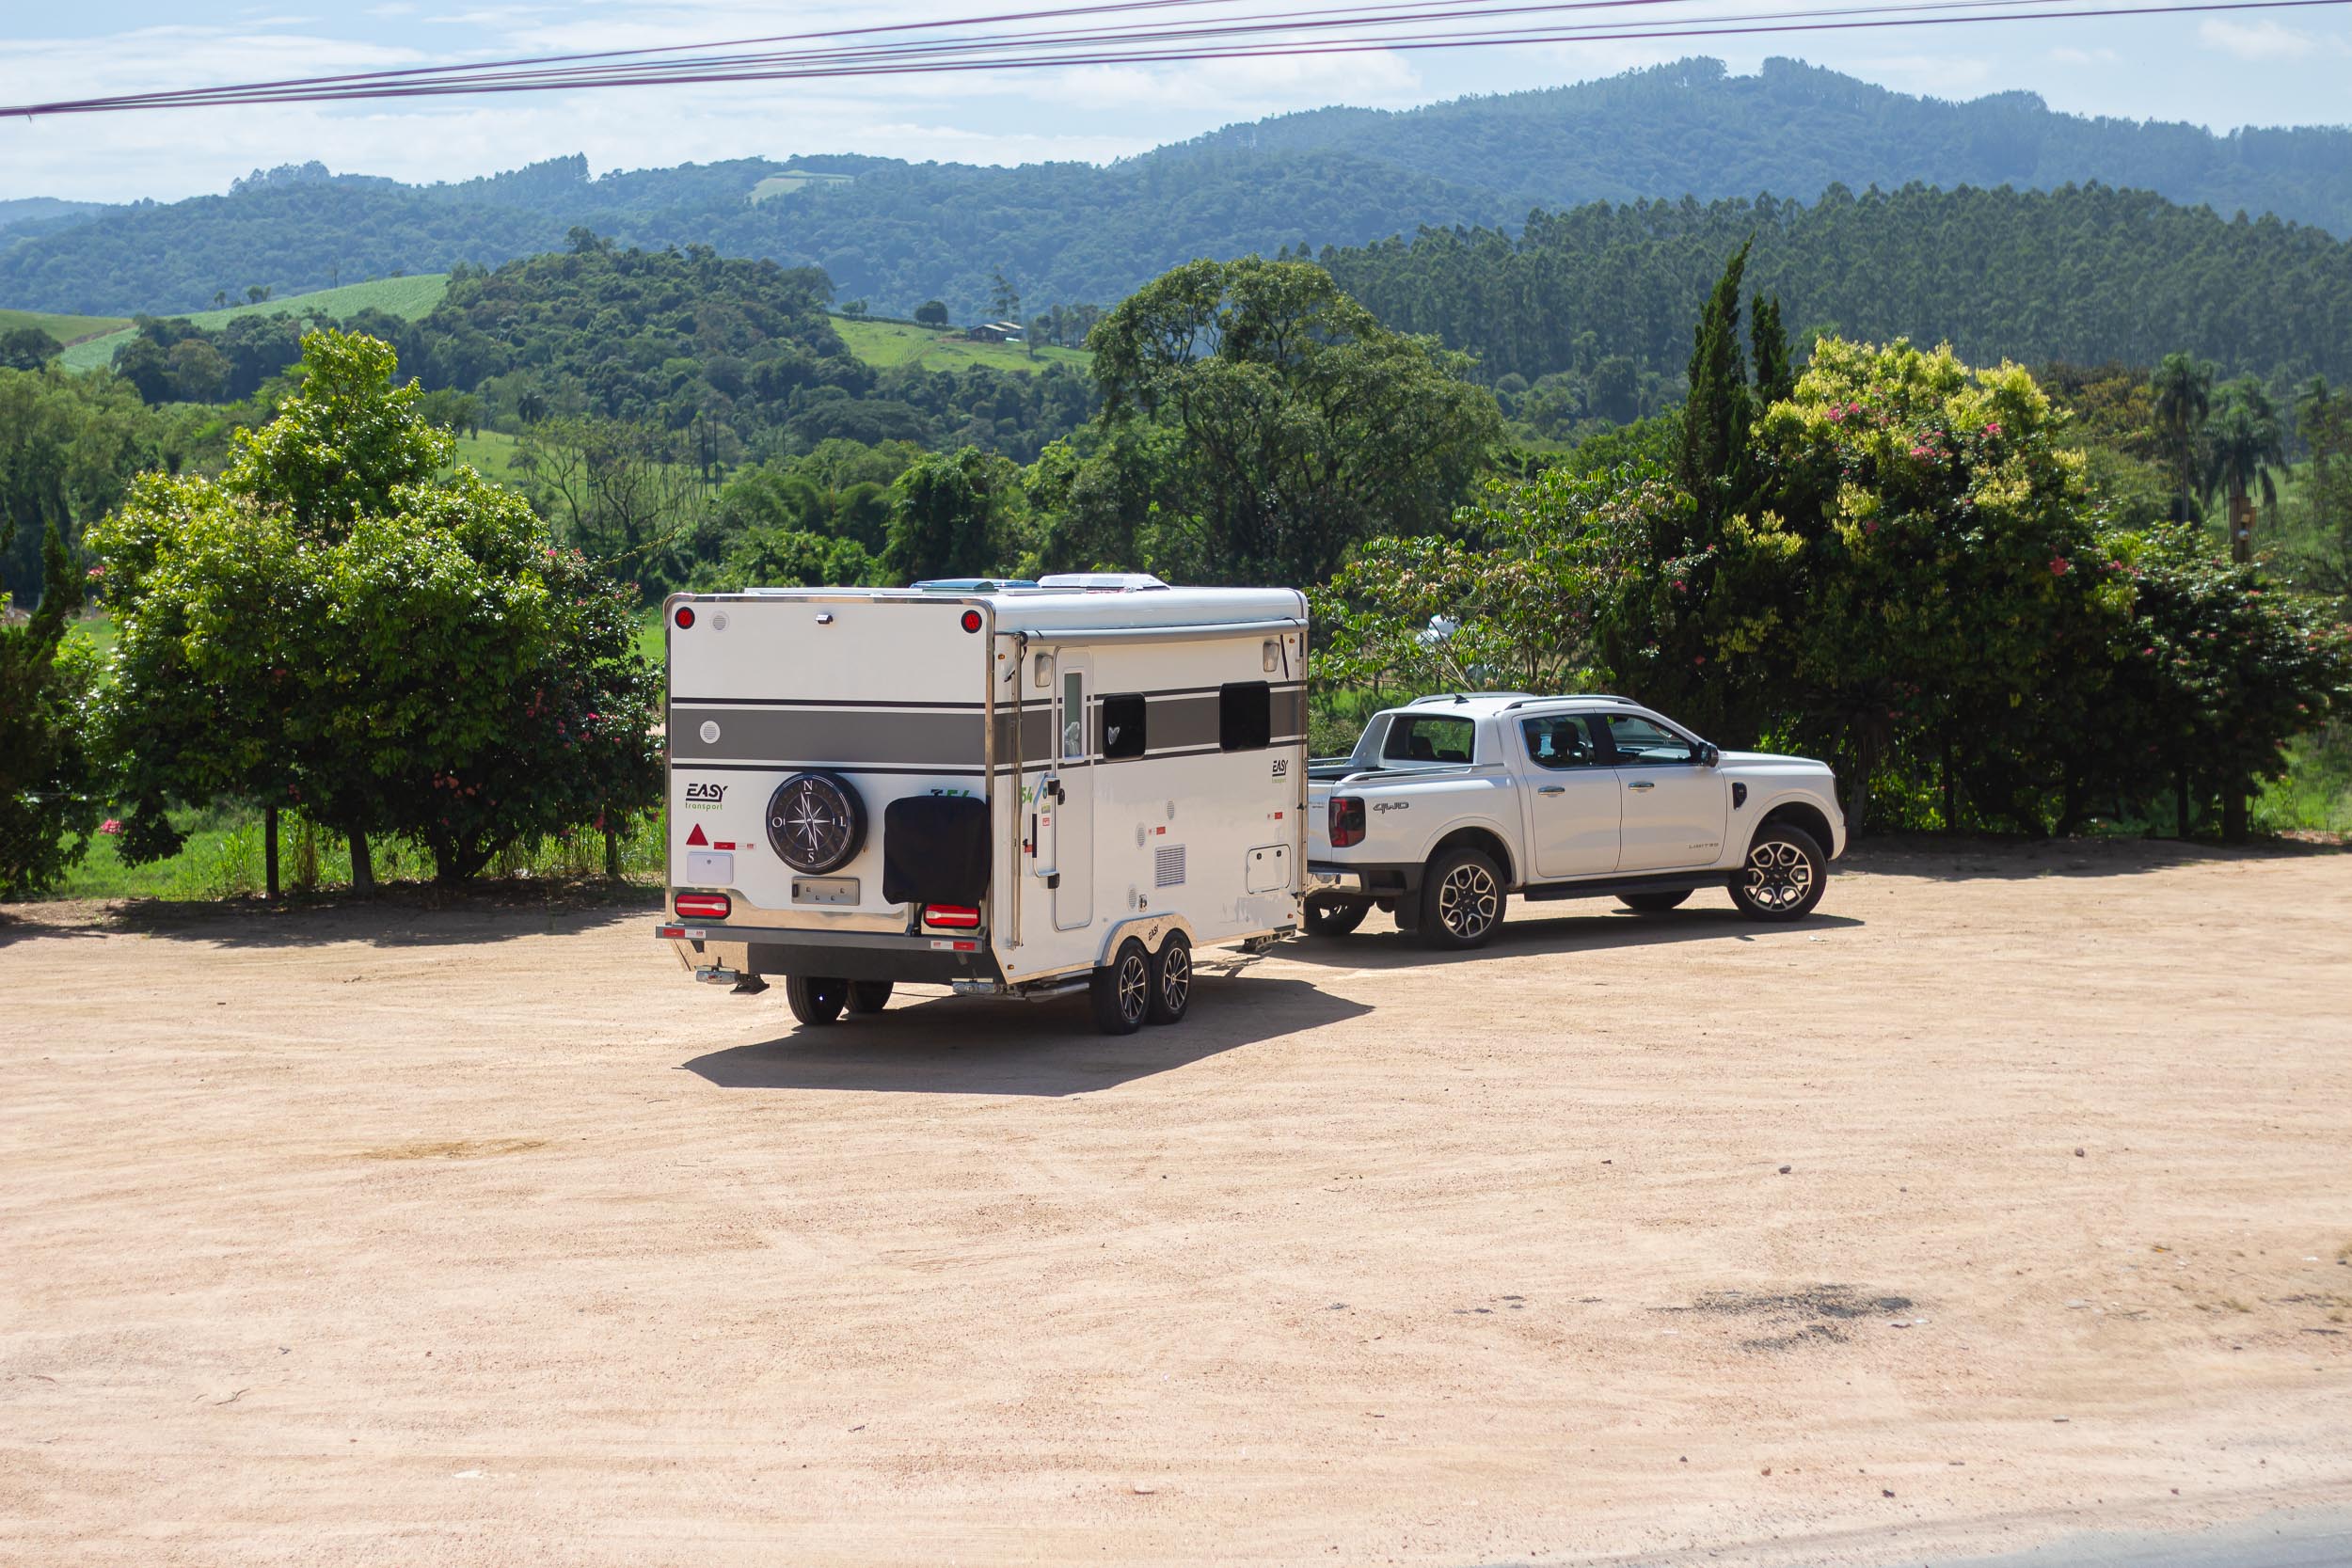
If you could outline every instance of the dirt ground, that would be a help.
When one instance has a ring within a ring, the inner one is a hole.
[[[2352,853],[2068,846],[1879,849],[1841,868],[1819,917],[1792,928],[1750,926],[1714,893],[1661,920],[1588,903],[1523,907],[1481,954],[1425,956],[1375,918],[1354,939],[1292,944],[1242,975],[1204,980],[1187,1023],[1107,1041],[1075,1001],[1025,1006],[904,994],[882,1018],[796,1033],[780,993],[743,1000],[689,983],[640,909],[389,908],[202,914],[18,907],[0,926],[0,1561],[33,1564],[1825,1563],[1940,1560],[2094,1527],[2166,1528],[2352,1496]]]

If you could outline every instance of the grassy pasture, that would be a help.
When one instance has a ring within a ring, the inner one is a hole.
[[[87,316],[0,309],[0,335],[28,326],[44,331],[60,343],[68,345],[127,328],[131,325],[125,318]]]
[[[315,309],[339,320],[372,307],[411,322],[428,314],[447,292],[446,274],[386,278],[209,310],[165,313],[183,317],[199,326],[215,330],[238,316],[282,314],[303,316]],[[118,329],[88,337],[68,348],[61,360],[69,370],[83,371],[103,368],[111,364],[114,353],[131,336],[128,323],[116,323]]]
[[[1083,371],[1090,364],[1090,356],[1082,351],[1057,347],[1041,347],[1033,360],[1022,345],[965,341],[949,331],[903,323],[859,320],[835,315],[832,324],[856,357],[882,370],[914,362],[929,371],[956,371],[978,364],[1014,372],[1033,372],[1050,364],[1065,364]]]

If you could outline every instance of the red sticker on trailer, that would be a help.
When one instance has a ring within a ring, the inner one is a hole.
[[[720,850],[733,850],[738,847],[734,841],[714,841],[711,847]]]

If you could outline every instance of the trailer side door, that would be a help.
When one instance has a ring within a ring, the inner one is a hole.
[[[1094,729],[1091,662],[1087,656],[1062,649],[1057,658],[1055,784],[1058,786],[1055,816],[1055,867],[1058,879],[1054,888],[1054,925],[1060,930],[1088,927],[1093,921]]]

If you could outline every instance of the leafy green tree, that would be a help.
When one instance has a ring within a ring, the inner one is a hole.
[[[1688,370],[1689,392],[1684,410],[1680,483],[1696,500],[1699,528],[1706,532],[1743,506],[1747,499],[1749,436],[1757,407],[1748,383],[1740,333],[1740,286],[1752,241],[1732,255],[1707,303],[1694,332],[1694,344]]]
[[[2185,353],[2176,352],[2166,355],[2152,377],[2153,411],[2159,460],[2174,482],[2178,501],[2174,520],[2186,521],[2195,516],[2194,499],[2201,478],[2201,438],[2212,406],[2213,368]]]
[[[1492,483],[1483,504],[1456,514],[1455,535],[1370,540],[1328,584],[1310,591],[1317,630],[1313,676],[1327,687],[1392,685],[1401,691],[1500,689],[1555,691],[1590,684],[1597,678],[1597,625],[1633,570],[1656,513],[1688,511],[1689,501],[1657,472],[1629,469],[1580,477],[1553,468],[1526,481]]]
[[[254,800],[270,814],[288,802],[351,834],[356,881],[370,881],[370,834],[401,832],[428,847],[443,880],[470,878],[505,844],[601,816],[608,822],[648,805],[658,790],[651,673],[634,653],[628,591],[601,579],[579,553],[555,549],[525,499],[464,469],[441,481],[451,439],[420,417],[417,388],[393,386],[394,353],[375,339],[323,331],[307,336],[301,386],[268,426],[242,436],[221,479],[148,475],[91,537],[103,554],[119,634],[117,671],[100,717],[126,810],[124,854],[135,860],[168,853],[178,841],[166,812],[173,801]]]
[[[1756,395],[1760,407],[1793,396],[1796,373],[1777,296],[1758,296],[1753,302],[1751,315],[1755,364]]]
[[[54,520],[44,529],[42,594],[38,608],[23,626],[0,624],[0,900],[46,891],[83,858],[99,817],[100,800],[85,732],[86,709],[97,679],[94,661],[85,650],[66,644],[65,634],[71,617],[83,602],[83,583]],[[0,513],[0,546],[13,519]]]
[[[1422,533],[1438,527],[1484,461],[1502,426],[1492,395],[1468,382],[1469,362],[1428,341],[1391,333],[1314,265],[1251,259],[1191,262],[1162,277],[1114,309],[1089,337],[1106,429],[1158,424],[1178,434],[1170,467],[1148,488],[1130,484],[1124,529],[1184,533],[1197,568],[1217,579],[1310,583],[1326,578],[1355,542],[1376,533]],[[1137,457],[1144,446],[1112,441],[1096,462]]]
[[[1015,533],[1023,494],[1019,471],[1007,460],[968,447],[956,453],[928,455],[902,473],[891,488],[887,544],[881,562],[882,570],[899,584],[938,578],[1000,575],[1019,549]]]
[[[2310,455],[2305,488],[2314,537],[2304,566],[2317,586],[2340,595],[2352,596],[2352,398],[2330,387],[2324,377],[2314,377],[2299,390],[2296,407],[2297,434]]]
[[[950,319],[948,308],[941,301],[933,299],[916,307],[913,319],[922,325],[940,327],[947,325]]]
[[[2275,515],[2278,499],[2276,474],[2285,467],[2282,431],[2266,391],[2257,378],[2244,377],[2225,385],[2204,432],[2203,490],[2208,499],[2217,494],[2227,496],[2231,556],[2236,563],[2249,563],[2253,558],[2254,494],[2259,493],[2264,506]]]
[[[21,371],[35,371],[62,352],[63,345],[48,332],[36,325],[25,325],[0,333],[0,368]]]

